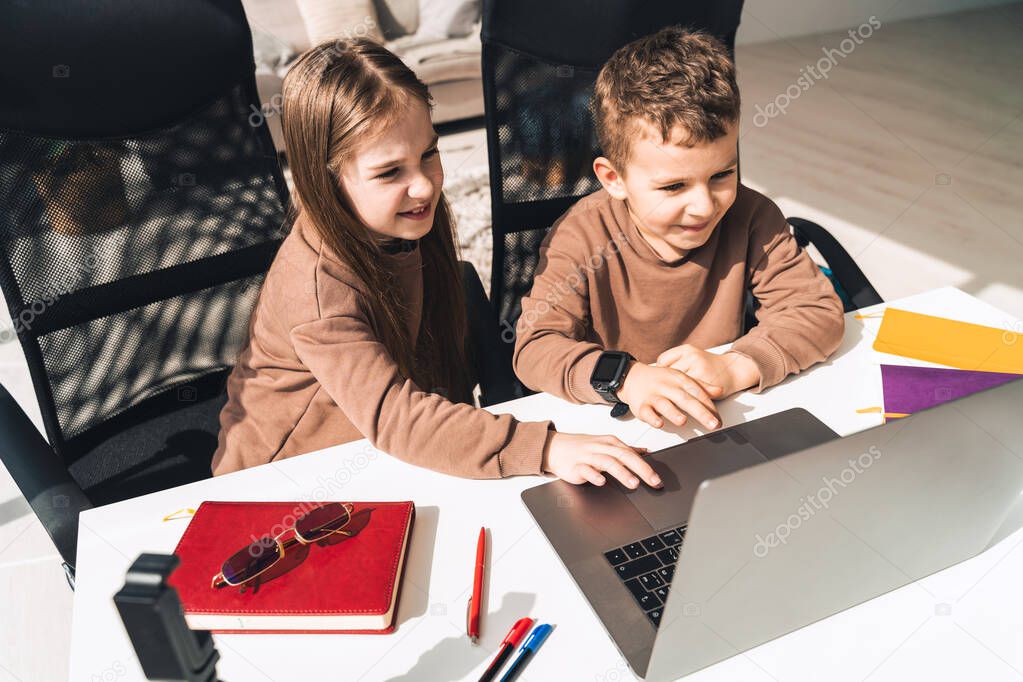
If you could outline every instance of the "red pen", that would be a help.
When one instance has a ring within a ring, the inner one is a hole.
[[[515,623],[511,630],[502,642],[502,645],[497,654],[479,680],[479,682],[490,682],[500,670],[509,656],[514,650],[523,637],[530,629],[534,621],[530,618],[522,618]]]
[[[468,605],[467,620],[467,633],[473,645],[478,643],[480,631],[480,608],[481,608],[486,541],[485,528],[481,527],[479,534],[477,545],[473,589],[472,595]]]

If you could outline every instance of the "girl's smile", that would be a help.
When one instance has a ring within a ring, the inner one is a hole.
[[[417,221],[421,221],[431,217],[433,212],[431,204],[423,204],[415,209],[408,211],[398,213],[399,216],[409,220]]]

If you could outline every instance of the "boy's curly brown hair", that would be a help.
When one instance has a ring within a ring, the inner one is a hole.
[[[681,125],[686,144],[710,141],[724,135],[729,125],[739,122],[740,98],[736,81],[734,64],[724,43],[705,32],[672,26],[623,46],[614,53],[598,74],[591,103],[597,136],[604,154],[621,173],[630,155],[630,141],[637,134],[636,123],[642,119],[660,131],[663,140],[668,140],[674,128]]]

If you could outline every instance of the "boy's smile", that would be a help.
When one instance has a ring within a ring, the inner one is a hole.
[[[611,196],[625,202],[640,233],[661,259],[670,262],[684,257],[691,251],[706,243],[723,216],[734,202],[737,190],[737,147],[738,125],[730,125],[726,134],[709,142],[700,142],[688,147],[684,142],[688,135],[680,128],[674,128],[669,140],[662,140],[658,130],[645,121],[637,120],[629,124],[638,133],[623,168],[617,170],[607,158],[600,157],[594,161],[594,170],[602,184]]]

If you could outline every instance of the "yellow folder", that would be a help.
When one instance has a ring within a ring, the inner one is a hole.
[[[890,308],[886,308],[873,348],[878,351],[928,361],[962,369],[1023,374],[1023,335],[1010,331]]]

